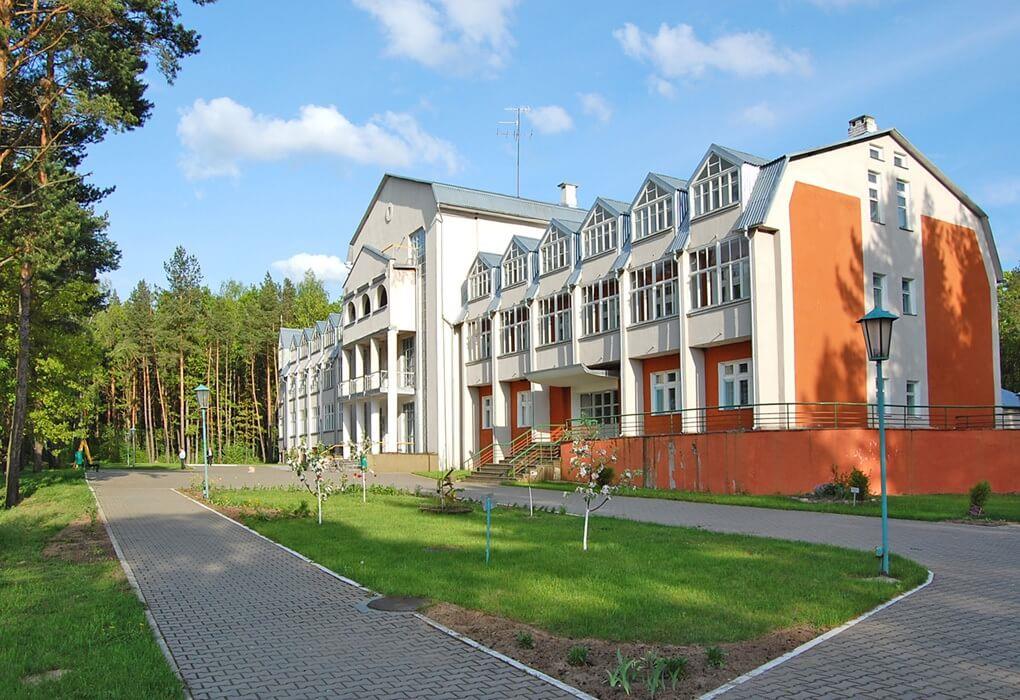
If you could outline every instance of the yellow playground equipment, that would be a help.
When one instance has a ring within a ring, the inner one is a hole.
[[[82,438],[77,449],[82,452],[85,458],[85,462],[82,467],[87,466],[87,468],[93,468],[98,470],[99,466],[99,462],[93,460],[90,451],[88,443],[86,438]]]

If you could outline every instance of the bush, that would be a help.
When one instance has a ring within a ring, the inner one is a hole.
[[[852,496],[851,487],[859,488],[858,499],[866,499],[870,494],[870,478],[859,469],[855,468],[848,472],[840,472],[834,464],[831,469],[832,473],[832,480],[814,487],[812,494],[816,498],[842,500],[850,500]]]
[[[870,481],[869,477],[856,467],[850,473],[847,481],[848,487],[855,487],[859,489],[857,496],[859,500],[864,500],[868,498],[870,494]]]
[[[969,515],[972,517],[980,517],[984,516],[984,507],[992,492],[990,484],[987,480],[983,480],[974,485],[969,491],[970,501]]]
[[[567,663],[572,666],[584,666],[588,664],[589,647],[582,645],[577,645],[570,648],[567,655]]]
[[[725,653],[720,647],[716,646],[706,648],[706,658],[709,665],[715,668],[722,668],[725,664]]]
[[[519,631],[516,636],[516,642],[519,647],[523,649],[532,649],[534,645],[533,639],[531,634],[524,631]]]

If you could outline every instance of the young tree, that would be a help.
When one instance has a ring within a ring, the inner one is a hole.
[[[1020,266],[1004,274],[1004,281],[998,290],[1001,382],[1003,387],[1015,392],[1020,392]]]
[[[580,481],[580,485],[575,490],[581,497],[585,505],[583,536],[583,551],[588,551],[589,518],[591,514],[606,505],[611,499],[612,495],[619,487],[612,484],[617,457],[603,448],[594,449],[593,442],[597,435],[597,426],[579,426],[572,442],[570,463]],[[628,470],[624,475],[624,480],[628,482],[633,477]]]

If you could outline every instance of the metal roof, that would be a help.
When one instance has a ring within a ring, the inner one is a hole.
[[[496,253],[480,252],[477,257],[486,267],[491,268],[498,267],[501,263],[502,255]]]
[[[609,210],[616,215],[624,215],[629,214],[632,203],[603,197],[598,197],[592,207],[593,210],[599,203],[605,208]]]
[[[538,249],[540,239],[522,236],[520,235],[516,235],[511,238],[511,243],[515,243],[524,249],[530,252],[533,252]]]
[[[768,160],[752,154],[735,149],[712,143],[712,147],[716,148],[742,163],[747,163],[752,165],[761,166],[769,162]]]
[[[431,187],[438,204],[474,210],[510,215],[533,219],[547,220],[557,216],[569,216],[578,209],[547,202],[534,200],[442,183],[431,182]]]
[[[279,333],[279,341],[281,347],[288,347],[290,343],[291,343],[302,335],[302,329],[281,327]]]
[[[768,213],[777,188],[788,161],[787,157],[784,156],[762,167],[752,189],[748,202],[735,226],[736,229],[746,230],[763,224]]]
[[[646,177],[646,180],[651,179],[658,182],[657,184],[668,189],[671,188],[678,190],[687,190],[689,182],[686,180],[662,174],[651,172],[650,171]]]

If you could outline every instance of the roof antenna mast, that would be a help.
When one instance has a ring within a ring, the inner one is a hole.
[[[514,119],[511,121],[501,121],[497,124],[509,126],[513,128],[497,129],[497,135],[502,136],[508,136],[514,139],[516,147],[516,196],[520,198],[520,153],[521,129],[521,115],[531,111],[530,106],[505,107],[505,111],[514,112]],[[531,131],[527,135],[531,137]]]

